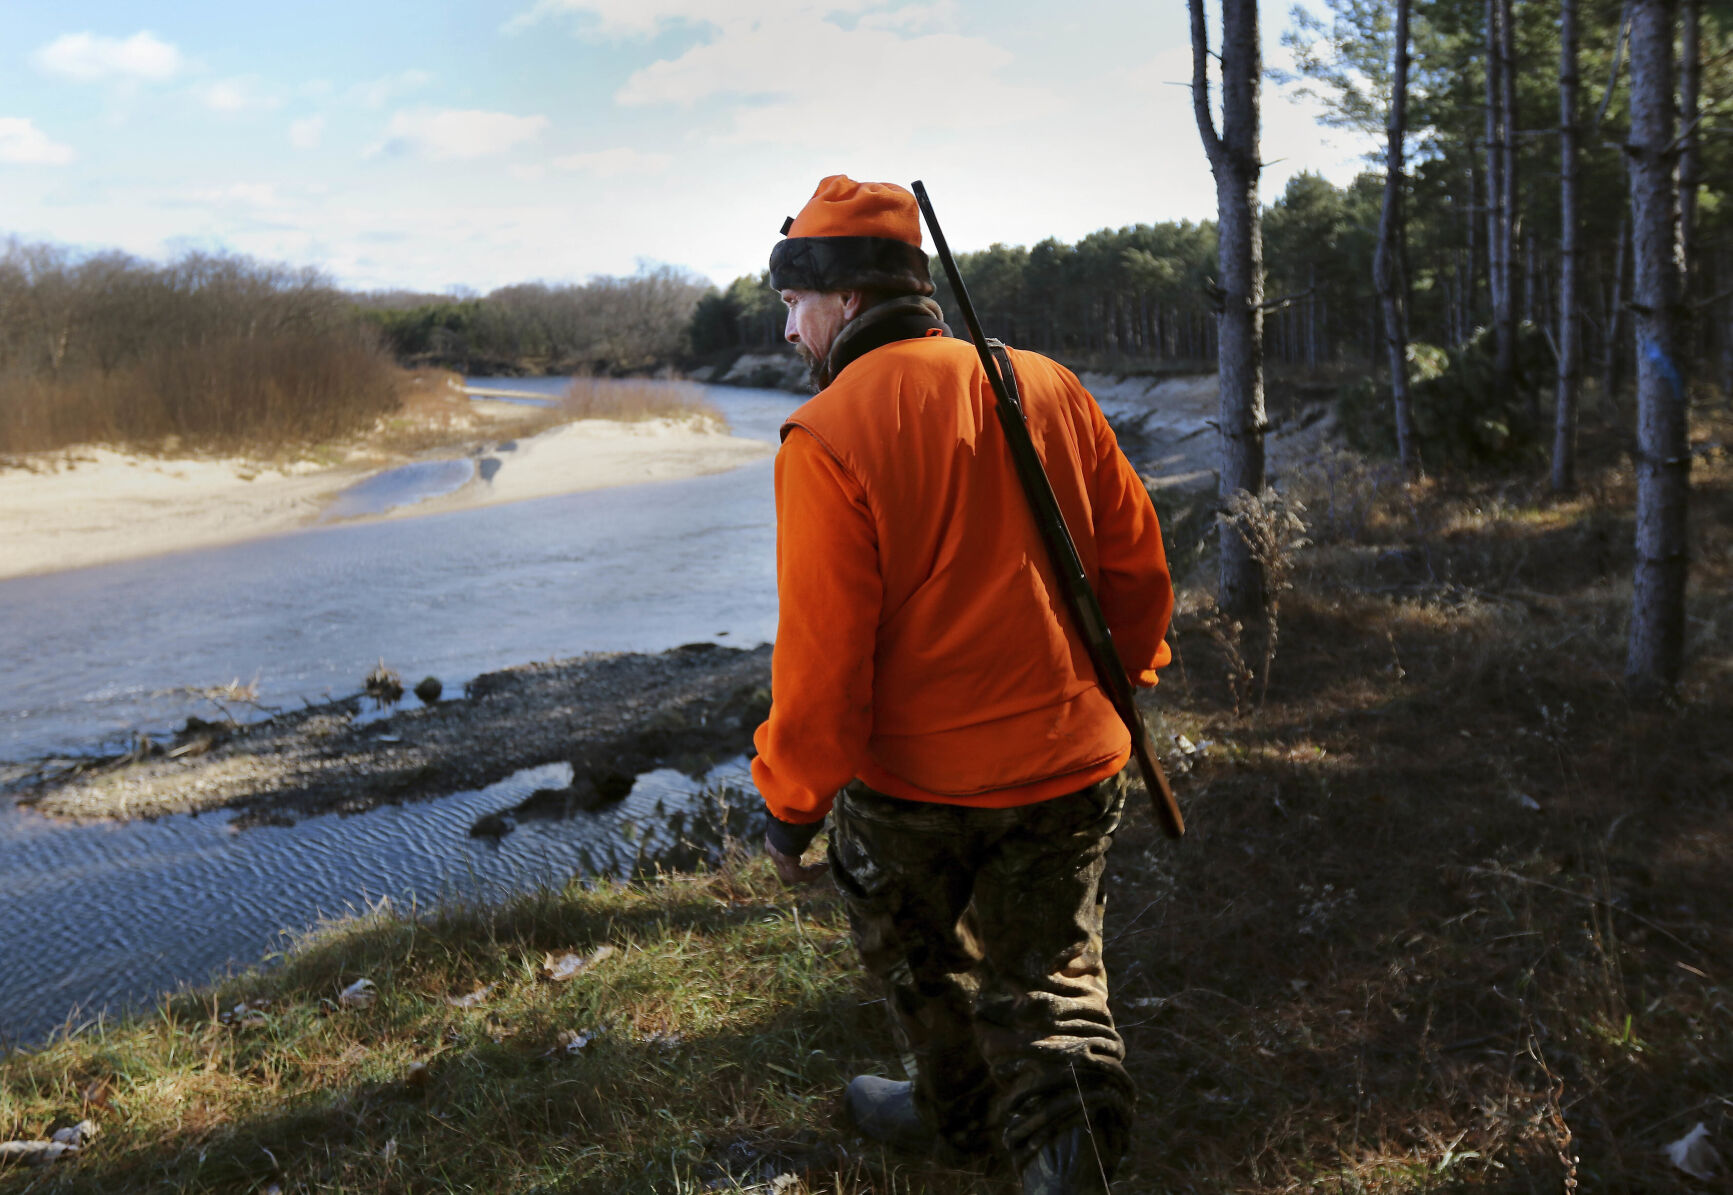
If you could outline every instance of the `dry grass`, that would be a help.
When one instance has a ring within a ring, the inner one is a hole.
[[[1267,700],[1244,718],[1233,714],[1239,669],[1208,634],[1198,594],[1178,626],[1182,663],[1163,684],[1167,723],[1207,747],[1181,786],[1194,836],[1172,852],[1141,828],[1120,843],[1119,992],[1150,1131],[1135,1166],[1150,1190],[1551,1190],[1658,1190],[1683,1182],[1659,1150],[1701,1120],[1724,1146],[1733,1136],[1733,1021],[1724,1002],[1733,888],[1729,729],[1733,720],[1733,469],[1724,451],[1733,422],[1721,415],[1698,431],[1689,670],[1679,706],[1664,712],[1632,710],[1620,690],[1631,551],[1629,470],[1607,464],[1581,499],[1554,503],[1538,485],[1495,481],[1405,488],[1359,461],[1323,461],[1294,487],[1311,512],[1311,537],[1284,607],[1282,652]]]
[[[1607,463],[1581,499],[1552,503],[1533,485],[1492,480],[1402,489],[1359,461],[1325,461],[1299,486],[1314,544],[1297,555],[1274,678],[1265,699],[1234,713],[1225,657],[1200,626],[1201,592],[1189,588],[1175,635],[1180,655],[1152,703],[1164,733],[1183,733],[1200,746],[1175,764],[1192,834],[1169,847],[1139,807],[1113,853],[1107,945],[1119,1014],[1143,1097],[1121,1191],[1634,1191],[1683,1187],[1658,1151],[1702,1120],[1724,1150],[1733,1137],[1733,1021],[1727,997],[1733,842],[1733,464],[1723,452],[1733,421],[1716,417],[1698,433],[1690,669],[1676,709],[1634,711],[1619,689],[1630,558],[1629,472]],[[820,1192],[1009,1192],[1006,1177],[860,1154],[835,1116],[841,1082],[893,1057],[881,1014],[855,968],[834,895],[782,893],[761,863],[735,862],[714,875],[532,898],[493,912],[373,918],[327,931],[273,970],[170,1002],[160,1016],[100,1028],[0,1061],[0,1136],[38,1134],[94,1111],[105,1133],[78,1161],[44,1173],[0,1175],[4,1190],[448,1190],[697,1191],[724,1173],[795,1171]],[[609,943],[620,953],[566,986],[534,978],[543,953]],[[380,985],[374,1008],[336,1010],[337,991],[361,975]],[[573,1058],[556,1051],[562,1030],[608,1029]],[[444,1000],[492,984],[483,1005],[457,1010]]]
[[[189,345],[166,342],[109,371],[88,365],[55,373],[17,373],[0,378],[0,453],[44,452],[79,444],[105,443],[140,451],[197,451],[267,453],[329,441],[357,433],[397,406],[400,373],[372,336],[357,326],[323,331],[228,339]]]
[[[413,457],[487,440],[495,441],[530,437],[567,421],[556,409],[525,405],[512,408],[512,415],[483,419],[469,395],[463,390],[460,375],[439,369],[406,370],[399,384],[397,406],[354,440],[381,458]]]
[[[682,419],[695,417],[709,421],[720,428],[727,428],[726,420],[719,409],[703,397],[702,389],[693,383],[647,379],[606,379],[580,376],[573,378],[561,401],[560,410],[567,419],[601,419],[632,422],[663,418]]]

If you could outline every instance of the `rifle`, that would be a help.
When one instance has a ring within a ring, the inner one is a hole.
[[[936,250],[996,398],[996,411],[1010,447],[1012,458],[1061,589],[1061,595],[1086,648],[1101,687],[1129,731],[1134,756],[1164,832],[1176,839],[1185,834],[1184,820],[1163,770],[1155,757],[1129,679],[1115,647],[1103,611],[1091,587],[1051,485],[1029,433],[1009,355],[1002,343],[986,338],[921,180],[911,186],[934,240]]]

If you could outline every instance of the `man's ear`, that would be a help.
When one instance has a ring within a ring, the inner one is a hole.
[[[864,310],[866,303],[866,295],[864,291],[853,290],[842,292],[843,304],[843,318],[845,322],[855,319]]]

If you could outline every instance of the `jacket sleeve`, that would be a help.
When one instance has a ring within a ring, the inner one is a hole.
[[[1097,457],[1093,506],[1099,565],[1098,596],[1117,650],[1134,685],[1151,686],[1157,683],[1157,670],[1171,662],[1171,650],[1164,640],[1175,602],[1157,515],[1147,489],[1119,447],[1115,435],[1096,404],[1090,402]]]
[[[862,487],[811,433],[795,426],[787,435],[775,462],[779,620],[772,662],[772,706],[769,717],[756,731],[752,776],[774,819],[769,836],[779,850],[797,854],[817,832],[838,790],[851,781],[865,761],[872,724],[873,661],[883,592],[875,522]]]

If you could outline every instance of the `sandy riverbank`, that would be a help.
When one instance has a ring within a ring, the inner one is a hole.
[[[338,461],[269,463],[233,458],[182,458],[135,455],[97,446],[16,459],[0,473],[0,578],[69,569],[193,548],[208,547],[295,530],[318,522],[336,493],[372,475],[416,458],[359,444]],[[474,424],[462,438],[422,458],[454,457],[496,461],[457,491],[374,517],[404,517],[641,482],[682,478],[726,470],[772,453],[772,445],[729,435],[724,428],[702,417],[649,419],[633,422],[586,420],[565,424],[526,438],[500,438],[525,409],[506,403],[474,402]]]

